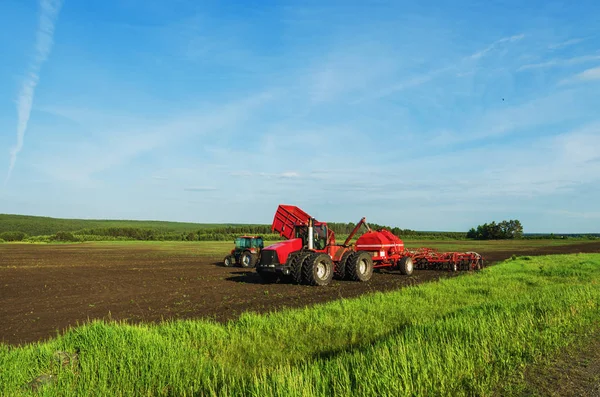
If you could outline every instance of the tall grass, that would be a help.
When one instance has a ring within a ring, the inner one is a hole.
[[[49,396],[66,395],[218,395],[261,396],[362,395],[369,396],[414,395],[488,395],[508,377],[519,376],[524,366],[570,344],[574,337],[598,326],[600,318],[600,254],[579,254],[518,259],[472,274],[386,293],[376,293],[353,299],[345,299],[304,309],[287,310],[266,315],[244,314],[237,320],[224,324],[201,321],[179,321],[156,325],[131,325],[96,322],[81,326],[51,341],[14,348],[0,345],[0,394],[19,395],[32,393],[25,385],[39,375],[53,373],[57,380],[41,388],[36,394]],[[78,364],[61,366],[52,358],[55,351],[78,352]]]

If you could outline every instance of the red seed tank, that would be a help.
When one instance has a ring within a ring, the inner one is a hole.
[[[374,261],[385,261],[391,259],[397,259],[404,251],[404,244],[402,240],[386,229],[384,229],[377,231],[371,231],[363,234],[356,242],[356,251],[368,251],[372,253]]]

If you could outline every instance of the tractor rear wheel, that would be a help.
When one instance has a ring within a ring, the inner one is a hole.
[[[234,262],[234,257],[231,255],[229,255],[225,257],[223,261],[223,266],[228,267],[229,267],[233,266]]]
[[[314,253],[307,258],[302,268],[303,283],[315,286],[324,286],[329,285],[333,277],[333,263],[329,255],[325,254]]]
[[[289,255],[288,261],[290,268],[290,274],[291,278],[294,283],[299,284],[302,282],[302,270],[304,261],[313,253],[310,251],[298,251],[300,252],[295,252]]]
[[[370,280],[372,276],[373,272],[373,261],[371,256],[368,252],[364,251],[359,251],[352,254],[348,259],[346,267],[347,276],[352,280],[357,281],[365,282]]]
[[[402,275],[410,275],[413,273],[414,267],[412,258],[408,256],[406,256],[401,258],[398,262],[398,267]]]
[[[247,251],[243,252],[240,256],[240,263],[241,267],[246,268],[248,268],[255,267],[256,263],[256,256],[251,253]]]
[[[348,259],[354,252],[352,251],[346,251],[342,256],[340,261],[335,265],[335,269],[334,276],[337,279],[342,280],[345,278],[346,274],[346,270]]]

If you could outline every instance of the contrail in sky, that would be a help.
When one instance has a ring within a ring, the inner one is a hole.
[[[33,59],[30,64],[17,99],[17,114],[18,118],[17,131],[17,140],[16,145],[10,150],[10,165],[5,183],[6,186],[10,178],[17,159],[17,157],[23,146],[24,138],[31,111],[35,89],[39,81],[39,76],[42,65],[48,57],[52,48],[55,23],[63,2],[62,0],[40,0],[40,16],[36,39],[35,51]]]

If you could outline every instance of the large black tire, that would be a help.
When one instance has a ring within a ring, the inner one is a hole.
[[[414,267],[413,261],[411,257],[405,256],[407,257],[402,257],[398,262],[398,267],[402,275],[410,275],[413,273]]]
[[[287,262],[288,262],[291,269],[290,276],[293,283],[300,284],[302,281],[302,273],[303,265],[307,258],[311,256],[314,253],[311,251],[298,251],[300,252],[295,252],[289,255]]]
[[[241,267],[246,268],[252,268],[256,266],[256,259],[257,259],[256,255],[251,253],[247,251],[246,251],[241,254],[239,259]]]
[[[276,273],[264,271],[258,271],[258,273],[260,277],[262,282],[266,284],[269,284],[277,282],[280,276]]]
[[[334,276],[337,279],[342,280],[345,278],[346,274],[346,269],[348,258],[355,252],[351,251],[346,251],[342,256],[341,260],[335,265],[335,269]]]
[[[331,283],[334,271],[334,265],[329,255],[320,253],[314,253],[305,259],[302,269],[303,281],[306,284],[316,286],[325,286]]]
[[[371,256],[368,252],[364,251],[359,251],[352,254],[348,259],[346,266],[346,271],[347,277],[351,280],[363,282],[369,281],[371,279],[373,272],[373,261]]]
[[[225,257],[223,261],[223,266],[228,267],[229,267],[233,266],[235,262],[235,258],[231,255],[229,255]]]

